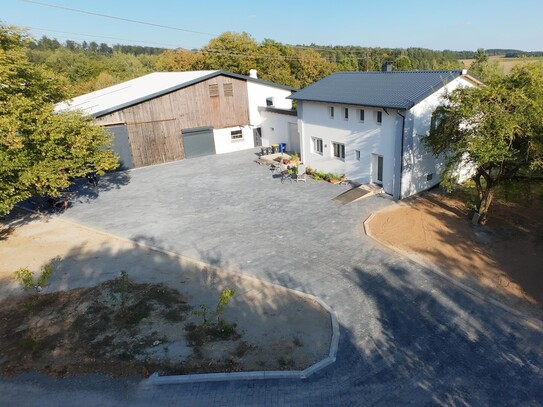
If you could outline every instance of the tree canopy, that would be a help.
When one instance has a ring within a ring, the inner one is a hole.
[[[29,61],[25,50],[28,40],[24,33],[12,27],[0,26],[0,214],[9,212],[15,204],[36,194],[55,196],[63,189],[68,187],[74,178],[83,176],[92,169],[101,173],[106,170],[114,169],[117,165],[117,156],[111,151],[104,148],[111,143],[110,136],[102,128],[92,125],[91,118],[85,117],[77,113],[54,113],[54,103],[66,97],[67,83],[64,78],[41,66],[37,66]]]
[[[515,67],[509,75],[495,78],[485,86],[478,88],[460,88],[447,95],[443,106],[438,108],[434,114],[434,124],[425,142],[435,155],[445,156],[447,167],[442,179],[450,185],[456,178],[455,172],[459,166],[473,169],[473,177],[479,193],[478,212],[482,222],[486,221],[488,211],[494,195],[495,187],[516,176],[520,173],[527,173],[543,169],[543,63]]]

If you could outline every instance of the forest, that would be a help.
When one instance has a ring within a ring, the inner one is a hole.
[[[53,70],[68,80],[68,97],[90,92],[156,71],[214,70],[219,69],[247,75],[251,68],[257,69],[259,78],[297,88],[302,88],[336,71],[379,71],[384,62],[392,62],[394,70],[458,69],[463,67],[460,59],[476,58],[477,51],[441,51],[419,48],[376,48],[357,46],[288,45],[269,39],[259,42],[246,33],[226,32],[212,39],[200,49],[169,49],[117,44],[110,47],[107,43],[66,41],[62,43],[55,39],[44,36],[39,39],[29,38],[27,52],[31,62]],[[521,50],[488,50],[488,55],[525,55]]]

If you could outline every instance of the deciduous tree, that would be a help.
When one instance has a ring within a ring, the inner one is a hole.
[[[66,93],[65,81],[58,75],[42,67],[32,64],[28,59],[24,49],[27,39],[25,34],[15,28],[0,25],[0,214],[9,212],[15,204],[36,194],[55,196],[63,189],[68,187],[74,178],[83,176],[93,168],[99,173],[117,167],[117,157],[113,152],[103,148],[111,144],[110,136],[100,127],[92,125],[91,119],[76,113],[54,114],[54,103],[62,99]]]
[[[509,75],[495,80],[480,88],[460,88],[447,95],[444,105],[434,112],[434,125],[425,141],[427,145],[434,154],[445,157],[447,166],[442,178],[445,183],[452,185],[457,167],[473,168],[473,179],[479,192],[477,208],[481,221],[485,222],[497,186],[506,181],[510,180],[520,173],[543,169],[543,63],[515,67]]]

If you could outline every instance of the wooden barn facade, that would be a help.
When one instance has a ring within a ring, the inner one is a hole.
[[[140,167],[210,154],[229,152],[261,145],[259,138],[262,121],[257,108],[273,103],[287,109],[291,108],[291,101],[286,99],[294,89],[260,80],[253,76],[244,76],[222,71],[194,71],[189,72],[154,73],[79,97],[57,105],[57,110],[77,109],[94,116],[97,124],[103,126],[114,135],[114,149],[119,155],[124,168]]]

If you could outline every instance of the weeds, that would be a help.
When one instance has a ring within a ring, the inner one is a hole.
[[[21,268],[15,272],[15,278],[25,292],[27,292],[33,289],[35,290],[35,294],[38,294],[47,284],[49,279],[54,271],[53,267],[50,263],[42,266],[41,272],[37,278],[35,278],[34,273],[27,268]]]

